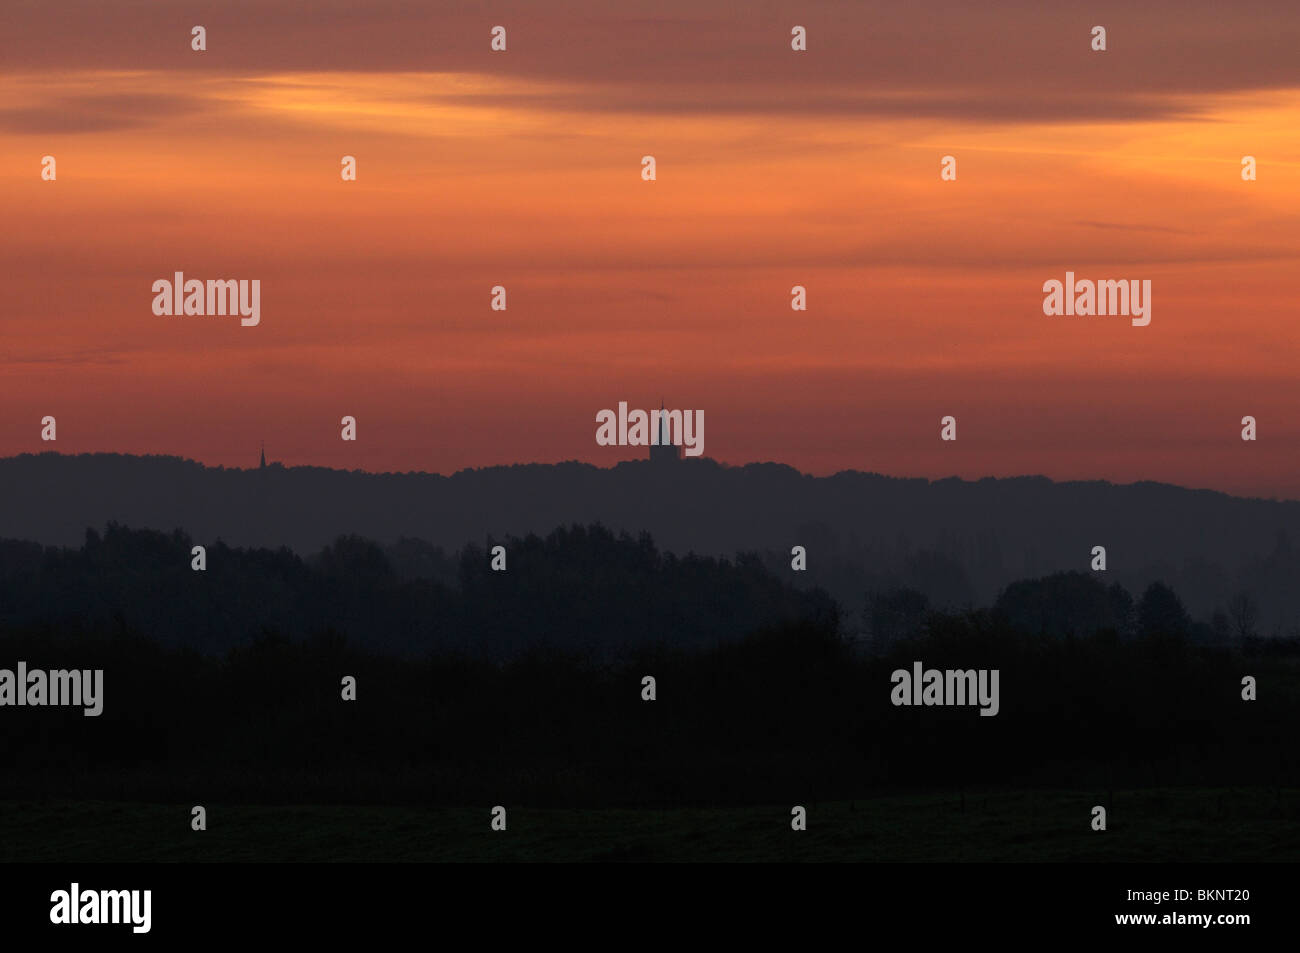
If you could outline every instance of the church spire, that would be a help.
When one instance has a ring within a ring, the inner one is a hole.
[[[265,455],[264,440],[261,444],[261,452],[259,469],[266,469],[266,459]]]
[[[650,461],[658,463],[673,462],[679,460],[679,448],[671,442],[671,430],[664,402],[661,397],[661,406],[658,418],[658,432],[650,447]]]

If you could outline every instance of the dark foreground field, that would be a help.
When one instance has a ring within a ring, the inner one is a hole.
[[[127,861],[567,861],[1118,862],[1294,862],[1300,859],[1300,789],[1226,788],[1221,789],[1161,789],[1113,792],[1107,832],[1090,830],[1091,807],[1106,802],[1106,792],[987,791],[945,795],[890,796],[852,802],[808,804],[808,830],[796,833],[790,829],[790,805],[701,809],[535,809],[508,806],[508,830],[490,831],[490,805],[466,808],[332,806],[276,807],[208,805],[208,831],[190,831],[190,806],[92,801],[0,802],[0,861],[122,862]]]

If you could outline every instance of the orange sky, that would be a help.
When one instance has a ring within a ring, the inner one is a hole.
[[[384,4],[369,12],[329,4],[299,21],[285,3],[213,5],[182,15],[163,3],[57,21],[37,5],[14,5],[2,27],[16,42],[0,81],[0,164],[7,285],[0,311],[0,451],[174,453],[229,467],[255,464],[259,440],[285,464],[449,472],[472,465],[576,459],[608,464],[643,452],[595,445],[595,412],[619,403],[704,409],[706,456],[732,463],[775,459],[818,474],[851,468],[930,477],[1042,473],[1055,478],[1154,479],[1255,495],[1300,497],[1300,388],[1294,291],[1300,242],[1300,84],[1294,55],[1300,10],[1263,3],[1220,25],[1210,5],[1128,13],[1122,5],[1091,4],[1050,14],[1023,4],[975,22],[958,4],[874,19],[855,4],[761,5],[752,17],[723,2],[617,6],[573,2],[435,19],[419,5]],[[1041,283],[1070,269],[1082,277],[1151,279],[1153,322],[1043,316]],[[261,279],[262,321],[153,315],[151,282],[179,270],[189,277]],[[809,25],[809,52],[789,51],[790,24]],[[208,52],[189,51],[190,22],[208,26]],[[1088,50],[1093,22],[1109,25],[1108,52]],[[488,52],[488,30],[506,24],[509,51]],[[942,415],[958,417],[957,443],[938,440]],[[58,417],[58,444],[40,442],[43,415]],[[509,311],[489,310],[489,288],[507,286]],[[358,418],[358,442],[338,439],[343,414]],[[1259,419],[1258,443],[1239,440],[1244,414]],[[340,181],[342,155],[358,157],[358,182]],[[809,311],[790,311],[793,284],[808,287]],[[940,182],[939,160],[957,156],[958,181]],[[1257,156],[1259,181],[1241,181],[1240,158]],[[657,157],[658,181],[640,180],[641,155]],[[42,155],[57,157],[58,181],[40,180]]]

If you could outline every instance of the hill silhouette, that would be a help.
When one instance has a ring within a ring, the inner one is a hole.
[[[666,466],[631,460],[607,469],[581,463],[527,464],[467,470],[448,476],[424,473],[378,474],[313,467],[225,469],[175,457],[45,453],[0,459],[0,537],[77,546],[88,528],[112,522],[169,532],[180,527],[198,543],[251,547],[288,547],[301,555],[317,553],[339,536],[356,534],[389,546],[406,537],[449,551],[510,534],[548,533],[557,526],[600,523],[616,532],[650,533],[663,551],[721,556],[753,551],[797,585],[820,586],[856,612],[865,592],[909,587],[923,593],[934,608],[992,604],[1004,587],[1017,580],[1089,568],[1092,546],[1106,546],[1109,580],[1138,593],[1158,579],[1171,586],[1197,620],[1230,619],[1236,601],[1256,635],[1290,635],[1300,619],[1300,590],[1293,586],[1300,560],[1290,541],[1300,536],[1300,502],[1250,499],[1156,483],[1054,482],[1046,478],[905,479],[852,471],[817,478],[773,462],[730,467],[703,458]],[[796,544],[808,548],[808,572],[790,573],[790,548]]]

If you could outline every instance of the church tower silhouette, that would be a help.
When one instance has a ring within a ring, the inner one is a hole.
[[[670,442],[671,435],[667,425],[667,419],[664,413],[664,404],[661,398],[661,406],[659,416],[659,427],[658,446],[652,443],[649,448],[649,457],[651,462],[656,464],[680,462],[680,447]]]

